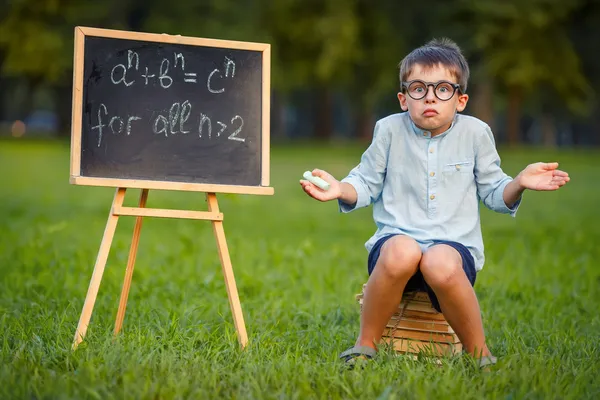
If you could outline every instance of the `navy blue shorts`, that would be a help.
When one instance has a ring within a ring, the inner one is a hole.
[[[473,256],[465,246],[459,243],[450,241],[434,241],[434,244],[443,244],[451,246],[458,251],[462,259],[462,266],[465,273],[472,286],[474,286],[476,278],[475,262]],[[426,282],[420,270],[418,270],[409,280],[405,288],[405,292],[418,291],[426,291],[435,309],[441,312],[440,306],[436,296],[432,289]],[[380,255],[381,248],[386,241],[397,235],[390,235],[382,238],[377,241],[371,250],[368,257],[368,274],[370,276]]]

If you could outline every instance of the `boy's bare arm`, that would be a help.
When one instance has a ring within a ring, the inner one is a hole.
[[[522,194],[526,189],[519,183],[518,177],[505,186],[503,193],[503,199],[505,203],[508,208],[512,208],[517,202],[521,198]]]
[[[345,203],[350,205],[354,205],[357,201],[358,197],[357,193],[354,187],[350,184],[345,182],[341,182],[340,185],[340,195],[338,199]]]
[[[520,199],[523,192],[527,189],[539,191],[554,191],[565,185],[570,179],[568,173],[557,169],[559,164],[555,162],[549,163],[538,162],[527,166],[524,170],[519,173],[516,178],[506,186],[503,193],[503,198],[506,205],[510,208]]]

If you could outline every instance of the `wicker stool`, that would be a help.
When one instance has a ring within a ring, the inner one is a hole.
[[[438,357],[459,354],[462,350],[462,345],[457,336],[444,317],[442,313],[438,312],[432,305],[427,292],[410,292],[403,295],[400,305],[387,324],[382,337],[382,343],[390,344],[396,352],[401,354],[416,355],[421,354]],[[362,293],[356,296],[362,312],[362,307],[365,284]]]

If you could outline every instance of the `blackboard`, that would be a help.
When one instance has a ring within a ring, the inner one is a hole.
[[[77,27],[75,33],[73,112],[71,162],[71,182],[76,184],[260,194],[272,194],[269,185],[269,112],[270,48],[268,44],[228,41],[156,34]]]

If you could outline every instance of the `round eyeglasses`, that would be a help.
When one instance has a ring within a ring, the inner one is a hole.
[[[442,101],[450,100],[454,95],[457,90],[461,90],[459,84],[446,81],[441,81],[434,83],[421,81],[420,79],[407,82],[402,82],[402,87],[413,100],[420,100],[427,96],[429,86],[433,87],[435,96]]]

